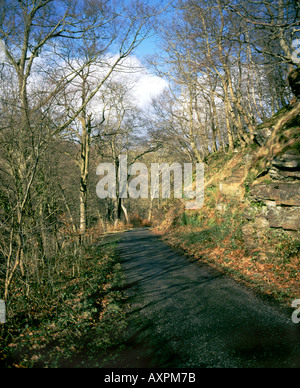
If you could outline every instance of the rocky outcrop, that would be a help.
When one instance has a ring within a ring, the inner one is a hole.
[[[261,150],[259,154],[261,159],[265,157],[264,169],[259,172],[261,177],[267,176],[269,179],[263,179],[258,182],[254,182],[250,190],[251,200],[261,203],[263,207],[262,215],[269,224],[270,227],[296,231],[300,231],[300,132],[299,128],[300,124],[300,67],[291,71],[288,76],[288,81],[292,91],[295,96],[289,107],[284,108],[275,115],[269,120],[259,126],[254,134],[254,140]]]
[[[268,184],[259,184],[253,187],[251,191],[251,195],[254,200],[258,202],[262,202],[266,206],[265,217],[269,223],[270,227],[296,231],[300,229],[300,182],[290,183],[279,183],[273,182]]]
[[[269,208],[267,214],[267,218],[269,222],[271,227],[276,228],[281,228],[285,230],[289,230],[296,231],[300,229],[300,207],[296,207],[286,208],[279,206]]]
[[[300,231],[300,108],[299,95],[300,69],[290,75],[290,81],[297,99],[295,103],[282,109],[274,116],[259,126],[253,134],[255,146],[246,154],[241,159],[239,164],[240,168],[235,167],[235,171],[229,171],[227,179],[223,179],[220,185],[220,193],[224,196],[245,200],[245,187],[251,200],[249,206],[251,211],[251,202],[256,202],[260,204],[261,212],[256,214],[254,219],[249,220],[249,224],[244,226],[243,234],[249,241],[253,227],[259,230],[259,225],[255,225],[257,216],[265,221],[260,222],[262,228],[280,228],[291,231]]]
[[[290,150],[273,159],[271,167],[269,173],[272,179],[276,181],[284,180],[285,181],[291,181],[300,180],[300,156],[299,151],[295,149],[296,150]]]
[[[255,201],[263,202],[267,203],[274,202],[274,206],[293,206],[300,207],[300,182],[292,183],[279,183],[273,182],[266,184],[260,184],[253,186],[251,190],[251,194]]]
[[[259,146],[263,146],[268,140],[271,136],[273,132],[274,129],[271,127],[258,127],[254,134],[254,140]]]
[[[294,117],[292,122],[293,138],[291,142],[291,146],[285,145],[281,152],[277,152],[270,161],[266,170],[260,174],[269,178],[263,179],[258,183],[254,182],[250,190],[250,194],[253,201],[261,203],[265,207],[264,216],[272,228],[279,228],[296,231],[300,230],[300,131],[297,127],[299,124],[299,115]],[[255,132],[255,142],[262,147],[268,147],[268,141],[272,135],[273,125],[276,119],[276,117],[269,120],[269,129],[264,125]],[[278,134],[278,144],[280,144],[280,136],[284,136],[284,132]],[[285,113],[282,111],[281,115],[276,115],[279,121]],[[290,130],[287,126],[285,134]]]

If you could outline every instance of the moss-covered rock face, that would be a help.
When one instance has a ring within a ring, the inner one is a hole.
[[[253,178],[251,183],[249,192],[251,197],[254,201],[259,202],[266,206],[265,216],[271,227],[297,231],[300,230],[300,132],[299,128],[300,124],[300,103],[298,102],[291,107],[282,110],[276,115],[259,127],[255,135],[256,143],[260,146],[257,152],[254,162],[250,167],[248,177]],[[268,179],[256,179],[259,177],[268,177]]]
[[[263,183],[255,185],[251,188],[251,195],[257,199],[260,202],[269,200],[270,201],[274,201],[277,206],[300,206],[300,182],[288,183],[271,182],[269,183]]]
[[[270,175],[275,181],[280,180],[289,181],[300,180],[300,156],[299,149],[295,148],[296,149],[289,149],[282,154],[275,157],[272,162],[272,166],[270,170]]]
[[[219,188],[220,193],[225,197],[243,201],[247,199],[257,204],[264,209],[263,216],[270,227],[296,231],[300,230],[300,101],[293,105],[282,109],[274,116],[259,126],[254,134],[254,144],[230,155],[219,153],[210,157],[207,162],[206,187],[214,186]]]
[[[297,231],[300,227],[300,182],[288,183],[272,182],[270,183],[263,183],[255,185],[251,190],[251,194],[252,198],[265,204],[267,209],[265,216],[269,223],[270,227]]]

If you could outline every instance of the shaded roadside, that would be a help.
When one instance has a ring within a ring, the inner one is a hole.
[[[122,266],[126,276],[126,293],[132,306],[129,327],[126,340],[126,349],[116,362],[114,366],[133,367],[187,367],[196,368],[205,367],[209,368],[222,367],[300,367],[300,325],[292,324],[290,312],[253,294],[249,289],[205,264],[196,263],[173,251],[146,229],[137,229],[124,234],[119,244],[119,249]]]

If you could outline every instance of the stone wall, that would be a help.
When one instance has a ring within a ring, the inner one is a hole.
[[[258,184],[253,186],[251,190],[251,195],[254,201],[263,203],[266,207],[265,216],[269,223],[270,227],[277,228],[281,228],[287,230],[300,230],[300,181],[296,182],[272,182],[268,184]]]
[[[258,147],[253,153],[248,150],[243,156],[240,168],[229,172],[230,176],[222,181],[219,186],[221,194],[227,197],[234,197],[238,200],[244,200],[245,196],[245,176],[255,169],[255,164],[261,160],[257,155],[267,160],[264,169],[260,171],[255,181],[249,184],[250,196],[251,202],[255,202],[260,204],[262,209],[261,213],[256,216],[260,220],[259,224],[263,227],[280,228],[291,231],[300,231],[300,225],[300,115],[293,116],[290,123],[284,120],[288,116],[293,108],[283,110],[258,128],[254,136],[254,140]],[[245,226],[246,235],[256,223],[256,219],[248,219],[249,223],[248,228]],[[280,128],[277,123],[285,123]],[[288,135],[292,133],[291,139]]]
[[[266,178],[257,183],[255,181],[251,188],[250,193],[252,200],[261,203],[265,206],[264,216],[269,223],[270,227],[296,231],[300,230],[300,137],[300,127],[298,133],[292,146],[286,148],[272,159],[267,169],[264,173]],[[272,128],[265,129],[261,128],[255,133],[255,142],[261,146],[266,146],[268,140],[272,134]]]

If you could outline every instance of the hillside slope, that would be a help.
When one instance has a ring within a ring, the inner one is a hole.
[[[199,211],[185,211],[183,203],[177,202],[158,220],[156,231],[174,247],[180,249],[199,260],[203,260],[218,268],[231,274],[237,279],[246,283],[256,290],[276,298],[289,304],[300,296],[300,175],[300,101],[292,107],[283,109],[268,121],[258,127],[254,135],[254,143],[249,147],[236,149],[232,155],[221,151],[210,156],[207,161],[205,179],[205,206]]]

